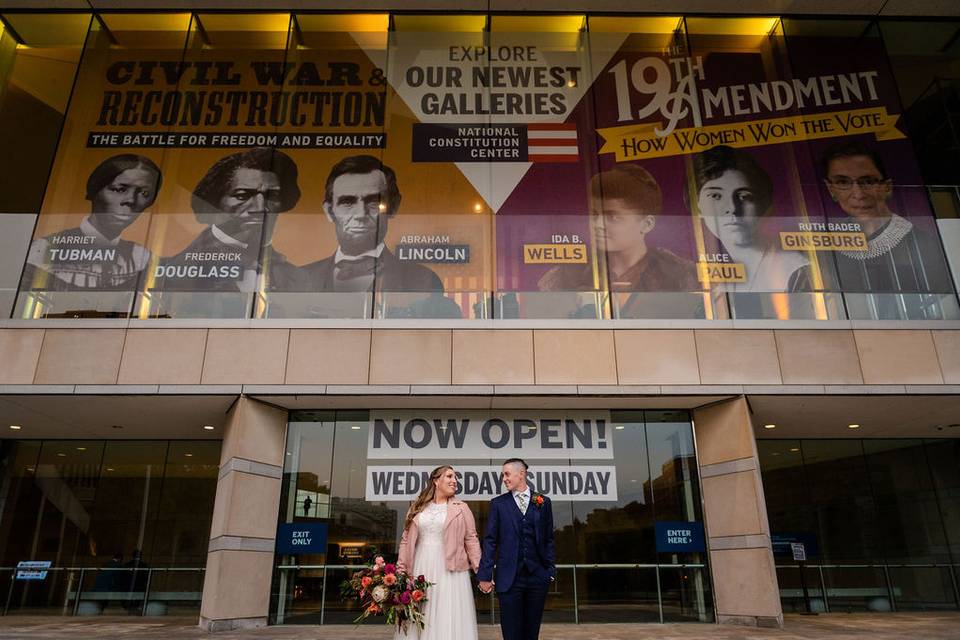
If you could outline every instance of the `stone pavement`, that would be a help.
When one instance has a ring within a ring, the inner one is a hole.
[[[727,625],[697,624],[632,624],[544,625],[540,640],[816,640],[827,638],[834,640],[899,640],[908,637],[912,640],[960,640],[960,612],[947,613],[831,614],[816,616],[787,615],[784,630],[750,628]],[[0,616],[0,639],[39,639],[101,640],[118,638],[124,640],[156,640],[174,638],[202,638],[209,640],[389,640],[393,635],[385,626],[367,625],[357,628],[350,626],[281,626],[254,630],[208,634],[195,627],[195,619],[175,618],[69,618]],[[500,640],[499,628],[481,625],[480,640]]]

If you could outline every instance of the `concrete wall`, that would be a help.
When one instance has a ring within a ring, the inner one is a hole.
[[[772,386],[785,393],[795,387],[818,385],[838,391],[850,386],[893,385],[960,385],[960,330],[890,329],[819,330],[787,329],[520,329],[242,329],[0,328],[0,394],[4,385],[401,385],[459,386],[500,385],[555,387],[575,385],[599,389],[615,386],[658,386],[652,394],[690,387],[744,385],[760,390]]]

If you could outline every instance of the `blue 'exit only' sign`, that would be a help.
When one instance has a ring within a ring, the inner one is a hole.
[[[325,553],[327,549],[327,523],[284,523],[279,525],[277,535],[276,550],[279,555],[298,555],[310,553]]]

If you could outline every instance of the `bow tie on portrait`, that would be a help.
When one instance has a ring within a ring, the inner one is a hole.
[[[339,280],[348,280],[361,277],[375,275],[378,259],[373,256],[364,256],[357,259],[349,260],[345,259],[336,263],[335,268],[335,277]]]

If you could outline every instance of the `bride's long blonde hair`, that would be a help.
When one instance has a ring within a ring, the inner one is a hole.
[[[448,469],[453,470],[452,465],[443,465],[434,469],[430,474],[429,479],[425,486],[417,497],[411,504],[406,516],[404,527],[404,532],[408,529],[417,515],[435,498],[436,488],[435,481],[441,477]]]

